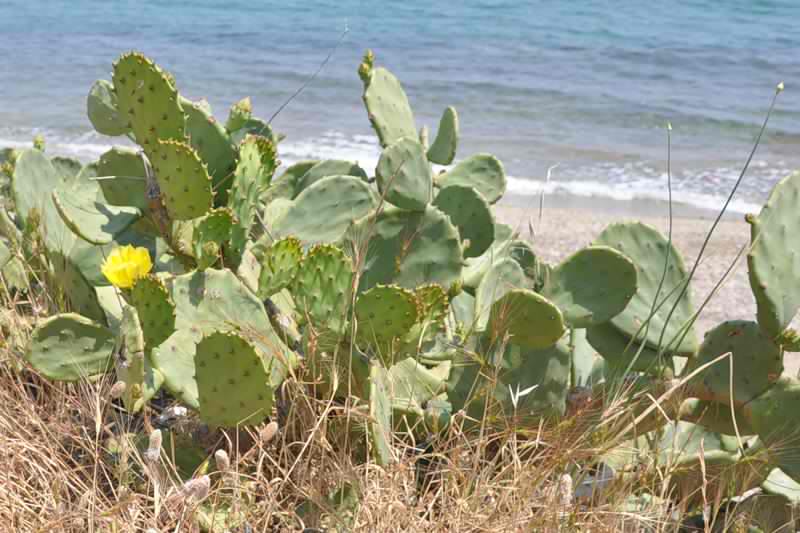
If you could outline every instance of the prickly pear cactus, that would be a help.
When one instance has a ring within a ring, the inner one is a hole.
[[[214,190],[217,192],[220,203],[224,205],[227,201],[227,193],[231,185],[229,175],[235,171],[237,154],[236,149],[225,128],[211,115],[211,111],[199,103],[195,103],[181,97],[180,99],[181,105],[186,114],[185,130],[188,142],[207,166],[208,175],[212,178]]]
[[[493,265],[483,277],[480,284],[475,292],[475,312],[476,322],[474,326],[477,331],[484,331],[488,325],[489,317],[493,304],[511,290],[525,288],[525,277],[523,271],[516,261],[506,258]]]
[[[672,358],[665,355],[659,356],[658,351],[654,348],[634,342],[610,323],[606,323],[587,328],[587,340],[591,345],[605,360],[613,373],[620,375],[626,371],[628,367],[632,363],[631,370],[645,372],[659,373],[663,370],[673,373],[674,367]]]
[[[137,312],[140,323],[147,352],[158,346],[168,338],[175,330],[175,307],[163,282],[153,274],[137,279],[131,290],[130,299]]]
[[[294,198],[303,191],[311,186],[321,179],[332,176],[349,176],[358,178],[366,181],[367,177],[366,172],[356,163],[349,161],[332,159],[328,160],[318,161],[307,169],[304,173],[297,178],[296,186],[291,198]],[[295,166],[294,169],[297,170],[299,166]]]
[[[495,225],[494,216],[488,203],[475,188],[456,185],[452,185],[441,189],[432,204],[449,216],[452,223],[458,228],[464,247],[464,257],[478,257],[486,251],[494,241]]]
[[[435,178],[436,185],[441,188],[457,185],[474,188],[491,204],[496,203],[505,193],[507,183],[504,167],[498,159],[489,154],[476,154],[462,161],[446,172],[439,175]]]
[[[324,325],[337,332],[347,319],[346,311],[349,307],[353,281],[353,268],[352,263],[339,248],[329,245],[317,245],[310,250],[295,277],[291,290],[301,321],[309,321],[313,324]]]
[[[618,251],[605,246],[592,246],[581,250],[568,258],[551,272],[548,282],[542,290],[542,294],[549,299],[562,311],[565,321],[573,328],[584,328],[604,323],[623,311],[634,296],[637,288],[637,277],[636,268],[630,260]]]
[[[233,427],[258,424],[272,413],[273,391],[269,382],[269,374],[261,357],[247,340],[234,333],[216,332],[206,336],[196,346],[195,364],[200,416],[205,422],[214,426]]]
[[[526,289],[514,289],[509,291],[492,305],[488,326],[488,330],[492,339],[499,342],[506,334],[510,335],[512,343],[525,348],[534,350],[545,349],[555,344],[564,334],[566,330],[562,315],[559,309],[545,298],[538,294]]]
[[[354,310],[358,323],[358,335],[361,341],[382,348],[379,352],[390,351],[392,341],[408,334],[418,317],[418,304],[413,292],[396,286],[388,286],[378,285],[359,295],[356,301]]]
[[[109,244],[140,218],[141,214],[138,208],[115,206],[97,202],[91,188],[87,188],[79,192],[69,189],[65,191],[52,191],[52,200],[62,220],[73,233],[92,244],[101,245]]]
[[[459,135],[459,124],[457,112],[454,107],[448,107],[444,111],[439,124],[436,137],[432,145],[428,148],[427,155],[428,159],[433,163],[444,165],[448,165],[453,162],[457,150]]]
[[[213,200],[212,184],[205,165],[194,150],[188,145],[182,142],[169,140],[167,141],[158,141],[158,156],[151,159],[161,192],[162,200],[171,218],[175,220],[187,220],[204,215],[211,208]]]
[[[103,326],[85,317],[71,313],[51,317],[39,325],[34,331],[24,357],[33,367],[47,378],[59,381],[75,381],[92,377],[106,372],[110,367],[115,344],[114,334]]]
[[[373,361],[370,366],[369,409],[368,433],[373,457],[378,465],[384,466],[390,464],[393,460],[393,456],[391,444],[392,428],[392,409],[389,394],[389,387],[386,369],[381,366],[377,361]]]
[[[192,245],[194,256],[197,260],[198,268],[203,269],[213,266],[221,256],[224,248],[229,245],[236,220],[231,210],[227,208],[218,208],[211,210],[196,222],[192,236]]]
[[[748,216],[747,219],[751,226],[751,237],[752,247],[748,257],[748,268],[751,287],[756,299],[758,310],[758,322],[768,336],[781,342],[779,337],[783,334],[800,308],[800,251],[797,246],[800,223],[800,172],[796,172],[780,181],[773,189],[759,216]]]
[[[165,388],[181,400],[183,404],[190,408],[199,409],[198,390],[195,375],[195,352],[198,339],[196,333],[189,330],[176,330],[170,337],[151,352],[152,365],[163,375]]]
[[[287,237],[273,243],[263,252],[258,287],[259,297],[266,298],[288,287],[293,281],[303,261],[303,253],[300,241],[293,237]]]
[[[136,312],[131,306],[124,306],[121,326],[122,352],[115,362],[115,366],[118,380],[125,384],[125,389],[122,395],[122,399],[126,409],[132,413],[138,412],[159,390],[164,380],[163,375],[151,365],[146,355],[145,337]]]
[[[374,57],[369,50],[358,70],[364,85],[363,99],[368,112],[369,119],[383,147],[389,146],[404,137],[412,137],[416,138],[417,134],[413,113],[405,93],[396,77],[383,67],[374,67]]]
[[[376,168],[376,181],[379,191],[388,202],[401,208],[416,211],[424,211],[431,200],[433,184],[432,172],[423,147],[415,137],[404,137],[391,144],[384,149],[381,155]]]
[[[87,115],[95,130],[104,135],[113,136],[119,136],[127,134],[131,130],[129,120],[120,110],[113,85],[108,80],[97,80],[91,88],[87,98]]]
[[[98,182],[107,203],[116,206],[130,206],[138,208],[144,212],[148,207],[146,195],[146,172],[143,158],[133,150],[118,147],[114,147],[103,154],[97,163]]]

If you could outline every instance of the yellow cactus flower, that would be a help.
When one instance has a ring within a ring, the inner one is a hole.
[[[147,275],[152,268],[152,262],[147,249],[142,247],[133,248],[130,244],[116,249],[112,251],[102,265],[101,270],[105,277],[115,286],[122,289],[131,288],[136,280]]]

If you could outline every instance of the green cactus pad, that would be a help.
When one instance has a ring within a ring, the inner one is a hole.
[[[392,408],[389,393],[390,386],[388,381],[387,370],[376,361],[370,363],[369,410],[368,432],[372,451],[372,456],[378,465],[385,466],[393,462],[393,456],[391,443],[392,429]]]
[[[475,329],[482,332],[486,329],[493,304],[511,290],[525,288],[525,278],[521,267],[514,260],[506,258],[493,265],[483,277],[480,284],[475,292],[475,314],[476,318]]]
[[[563,335],[566,330],[561,312],[550,301],[538,294],[526,289],[515,289],[508,292],[492,305],[488,327],[493,339],[501,339],[507,332],[511,337],[511,343],[530,349],[536,350],[548,348],[557,342]]]
[[[175,307],[163,282],[157,277],[152,274],[137,280],[131,290],[131,303],[136,308],[144,335],[144,339],[147,353],[158,346],[175,332]]]
[[[317,163],[311,167],[297,180],[295,190],[292,197],[293,198],[320,180],[327,177],[334,176],[352,176],[366,181],[367,177],[366,172],[356,163],[340,160],[325,160]]]
[[[488,203],[478,191],[471,187],[452,185],[441,189],[432,204],[449,216],[452,223],[458,228],[461,239],[464,244],[464,258],[477,257],[489,249],[494,240],[494,216]]]
[[[236,168],[236,150],[225,128],[213,118],[210,112],[205,110],[201,104],[192,102],[183,98],[179,98],[186,115],[186,121],[185,128],[187,140],[207,167],[207,171],[212,180],[219,204],[227,204],[227,191],[231,185],[230,176]]]
[[[471,292],[475,291],[479,285],[483,277],[489,269],[493,265],[499,261],[509,257],[512,247],[512,237],[513,231],[507,224],[495,222],[495,239],[491,246],[480,256],[472,258],[466,258],[462,277],[464,287]]]
[[[445,391],[446,386],[445,379],[413,358],[409,357],[398,362],[390,367],[387,374],[387,385],[393,409],[408,414],[422,414],[424,405],[431,399]]]
[[[228,246],[231,238],[232,230],[236,222],[232,211],[227,208],[217,208],[210,211],[197,221],[192,236],[192,247],[200,269],[204,269],[214,265],[219,258],[224,247]]]
[[[164,378],[160,371],[153,368],[145,354],[145,338],[136,311],[127,305],[123,310],[121,326],[121,331],[124,348],[124,357],[118,358],[115,365],[118,379],[126,384],[122,399],[127,410],[132,413],[138,412],[158,391],[163,384]]]
[[[393,74],[384,68],[370,68],[367,76],[362,77],[364,88],[363,98],[368,114],[369,119],[383,147],[389,146],[403,137],[416,137],[417,133],[413,114],[406,95],[399,82]]]
[[[116,240],[118,236],[141,217],[140,211],[134,207],[125,207],[108,205],[97,202],[94,198],[72,191],[61,192],[52,190],[52,200],[64,223],[78,236],[90,243],[98,245],[108,244]]]
[[[120,112],[116,95],[112,83],[106,80],[97,80],[92,86],[87,97],[87,115],[95,130],[103,135],[116,136],[126,135],[130,130],[129,121],[124,114]]]
[[[291,291],[299,314],[303,322],[308,321],[316,325],[324,326],[336,332],[346,319],[346,311],[349,306],[353,280],[353,268],[351,260],[338,248],[330,245],[317,245],[310,250],[297,273],[291,287]]]
[[[751,227],[751,237],[752,247],[748,257],[748,268],[751,287],[756,299],[758,322],[769,337],[776,338],[788,327],[800,307],[800,251],[797,246],[798,232],[800,228],[800,172],[796,172],[782,180],[774,187],[760,214],[756,217],[747,217]]]
[[[240,158],[234,174],[233,181],[230,188],[228,204],[236,216],[237,222],[233,229],[231,237],[231,247],[237,258],[241,257],[248,239],[251,227],[258,208],[261,195],[269,186],[273,175],[278,163],[274,144],[265,137],[253,136],[248,136],[240,147]]]
[[[657,350],[647,345],[642,348],[640,344],[632,343],[628,346],[630,338],[626,336],[609,323],[605,323],[587,329],[587,340],[598,353],[603,357],[614,372],[623,372],[637,354],[639,354],[631,370],[637,371],[658,373],[665,367],[671,370],[674,369],[672,357],[663,356],[659,359]]]
[[[519,264],[529,282],[533,287],[536,292],[540,292],[549,276],[548,267],[538,259],[530,243],[526,241],[516,239],[511,241],[508,248],[508,256]]]
[[[434,331],[443,328],[445,320],[449,311],[449,298],[446,291],[440,285],[432,284],[428,284],[417,288],[414,293],[418,303],[419,314],[418,315],[418,322],[423,325],[426,325]]]
[[[268,373],[260,356],[247,340],[234,333],[215,332],[203,338],[196,346],[195,365],[199,404],[199,412],[203,421],[213,426],[228,427],[258,424],[271,414],[273,399],[273,392]]]
[[[169,141],[158,141],[159,149],[158,156],[151,160],[161,192],[163,202],[171,218],[175,220],[187,220],[204,215],[212,206],[213,196],[210,178],[204,165],[195,151],[184,142]]]
[[[767,336],[755,322],[737,320],[724,322],[707,333],[701,345],[697,357],[690,360],[687,368],[689,372],[711,361],[724,354],[732,353],[733,365],[733,391],[730,390],[731,376],[729,359],[724,359],[704,371],[689,382],[690,393],[698,398],[729,405],[732,394],[735,407],[741,406],[765,391],[779,378],[783,371],[783,358],[781,349]]]
[[[152,161],[161,148],[158,140],[168,140],[183,141],[185,136],[185,117],[174,85],[165,72],[142,54],[131,52],[122,55],[114,64],[112,77],[119,111],[133,132],[137,142],[147,153]]]
[[[331,243],[340,239],[352,222],[373,210],[377,202],[368,184],[361,179],[349,176],[329,176],[318,181],[298,195],[284,216],[275,221],[272,227],[275,238],[293,235],[306,243]]]
[[[404,137],[391,144],[384,149],[381,155],[376,168],[376,180],[378,189],[388,202],[402,208],[414,211],[423,211],[431,200],[433,178],[430,166],[422,146],[414,137]]]
[[[418,313],[416,299],[413,292],[396,286],[377,285],[359,295],[356,301],[354,310],[358,323],[358,333],[360,341],[384,347],[394,340],[407,334],[416,322]]]
[[[438,131],[434,142],[427,151],[427,157],[431,162],[442,165],[450,165],[453,161],[455,157],[459,138],[459,124],[457,112],[454,107],[447,107],[444,112],[440,120]]]
[[[604,323],[624,310],[637,291],[637,275],[636,268],[632,261],[616,250],[606,246],[592,246],[581,250],[571,256],[552,271],[542,293],[562,311],[565,321],[573,328],[585,328]]]
[[[149,208],[146,193],[146,173],[143,159],[135,151],[124,148],[115,147],[102,154],[97,164],[98,181],[107,204],[118,206],[132,206],[144,211]]]
[[[766,391],[743,407],[743,412],[747,421],[756,431],[760,439],[766,446],[774,465],[780,468],[795,480],[800,480],[800,456],[796,451],[796,445],[800,423],[800,411],[796,407],[800,401],[800,383],[797,379],[783,376]]]
[[[431,205],[423,212],[411,212],[389,205],[378,214],[362,218],[348,233],[347,238],[356,250],[365,250],[364,264],[365,268],[361,276],[360,287],[361,292],[378,284],[396,284],[406,288],[413,289],[423,284],[434,283],[448,288],[460,279],[463,259],[461,246],[456,228],[451,224],[447,216]]]
[[[50,159],[51,163],[65,183],[71,183],[80,174],[83,166],[79,160],[73,158],[56,156]]]
[[[423,419],[425,427],[429,433],[434,435],[442,433],[450,426],[453,410],[451,403],[444,397],[440,399],[436,398],[431,400],[426,404],[424,411]]]
[[[596,352],[587,339],[587,329],[573,329],[570,333],[571,336],[569,341],[572,352],[572,387],[591,387],[603,380],[605,376],[605,360],[600,356]]]
[[[321,161],[316,160],[309,160],[305,161],[301,161],[290,166],[279,176],[273,180],[268,190],[264,192],[262,198],[265,202],[269,203],[276,199],[286,199],[290,200],[296,197],[301,191],[299,184],[301,179],[312,168]]]
[[[698,345],[694,327],[690,328],[684,336],[681,328],[690,320],[694,313],[689,290],[685,291],[668,324],[664,323],[689,276],[679,253],[656,229],[639,222],[611,224],[596,239],[595,244],[612,247],[631,259],[637,268],[637,291],[623,312],[611,319],[612,325],[631,339],[650,316],[655,298],[658,292],[658,305],[666,299],[665,303],[657,309],[644,338],[648,346],[657,349],[663,331],[663,350],[669,342],[683,338],[679,345],[671,351],[678,355],[691,356],[697,351]],[[669,264],[660,293],[658,291],[668,256]],[[641,329],[640,342],[645,330]]]
[[[303,253],[300,241],[293,237],[287,237],[271,244],[263,253],[261,261],[261,269],[258,284],[258,295],[262,298],[267,298],[291,285],[300,268],[303,258]]]
[[[195,378],[195,353],[198,334],[189,330],[177,330],[169,338],[154,349],[150,356],[153,366],[163,375],[165,387],[188,407],[194,409],[199,409],[198,390]]]
[[[250,97],[245,97],[230,107],[228,118],[225,125],[226,130],[229,132],[235,131],[242,128],[252,115],[252,103]]]
[[[460,162],[453,168],[435,178],[436,185],[441,188],[457,185],[475,188],[489,203],[494,204],[502,197],[506,189],[506,177],[504,168],[501,162],[493,156],[488,154],[477,154]]]
[[[682,402],[677,419],[701,425],[711,431],[727,435],[736,435],[737,428],[740,435],[752,435],[757,433],[749,424],[742,411],[738,409],[731,410],[729,405],[706,401],[695,398],[688,398]],[[734,415],[736,419],[736,427],[733,421]]]
[[[36,370],[49,379],[60,381],[75,381],[92,377],[106,372],[110,368],[115,344],[114,334],[109,330],[100,324],[80,315],[69,313],[54,316],[44,321],[34,331],[24,357]]]

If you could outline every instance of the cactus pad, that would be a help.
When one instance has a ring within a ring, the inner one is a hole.
[[[271,244],[263,253],[261,261],[261,268],[258,285],[258,293],[261,298],[266,298],[288,287],[294,279],[303,261],[303,253],[300,241],[293,237],[287,237]]]
[[[213,196],[210,178],[205,167],[195,150],[183,142],[169,141],[158,141],[159,151],[157,157],[151,160],[161,192],[163,202],[171,218],[177,220],[187,220],[204,215],[212,206]]]
[[[658,372],[665,367],[671,370],[673,369],[673,361],[671,357],[663,356],[659,358],[657,350],[649,345],[642,346],[634,342],[629,345],[630,338],[626,336],[609,323],[594,326],[587,329],[587,340],[592,346],[606,361],[611,369],[618,372],[626,370],[631,361],[638,355],[631,370],[646,372]]]
[[[226,130],[229,132],[235,131],[242,128],[252,115],[252,103],[250,97],[245,97],[231,106],[225,126]]]
[[[213,426],[228,427],[235,427],[241,424],[248,425],[258,424],[271,414],[273,391],[269,383],[269,375],[260,356],[249,342],[235,333],[227,333],[215,332],[203,338],[196,346],[195,365],[199,404],[199,412],[203,421]]]
[[[97,165],[97,174],[102,177],[97,180],[107,203],[116,206],[132,206],[144,211],[148,206],[146,195],[146,187],[144,161],[135,151],[123,148],[114,147],[101,155]]]
[[[417,133],[412,111],[405,93],[396,77],[383,67],[374,68],[370,66],[362,77],[364,84],[363,98],[368,114],[369,119],[383,147],[389,146],[403,137],[416,137]]]
[[[69,313],[54,316],[41,323],[34,331],[25,355],[26,360],[39,372],[49,379],[61,381],[75,381],[102,374],[110,368],[115,342],[113,333],[98,323],[77,314]]]
[[[757,433],[749,424],[746,418],[739,408],[731,410],[729,405],[692,398],[688,398],[681,403],[678,416],[679,420],[691,422],[702,426],[714,432],[729,435],[736,435],[737,428],[740,435],[751,435]],[[733,421],[734,415],[736,419],[736,427]]]
[[[175,307],[163,282],[153,274],[137,279],[131,290],[131,304],[136,308],[143,333],[147,353],[158,346],[175,332]]]
[[[506,258],[493,265],[483,277],[480,284],[475,292],[475,314],[476,318],[475,329],[479,331],[485,330],[489,321],[489,317],[493,304],[511,290],[525,288],[525,278],[521,267],[513,259]]]
[[[195,354],[197,338],[197,334],[189,330],[177,330],[169,338],[154,349],[150,357],[155,368],[163,375],[165,387],[188,407],[198,409],[199,405],[197,383],[195,379]]]
[[[463,257],[457,229],[451,224],[447,216],[431,205],[423,212],[412,212],[389,206],[376,215],[371,215],[357,222],[348,235],[355,249],[366,251],[363,259],[365,266],[360,283],[360,291],[365,290],[378,284],[395,284],[411,289],[427,283],[435,283],[447,288],[460,279]],[[363,239],[368,239],[365,246]]]
[[[92,198],[74,191],[66,192],[52,191],[52,200],[64,223],[78,236],[90,243],[100,245],[108,244],[114,241],[119,235],[140,218],[141,214],[138,208],[107,205],[98,202]]]
[[[236,167],[236,150],[225,128],[200,104],[181,98],[181,103],[186,115],[185,131],[188,142],[206,165],[208,173],[212,179],[214,188],[221,204],[227,203],[227,191],[231,184],[228,178]]]
[[[224,247],[228,246],[231,236],[235,221],[232,211],[227,208],[217,208],[210,211],[197,221],[192,235],[194,255],[198,263],[198,268],[204,269],[214,265],[219,258]]]
[[[385,148],[381,155],[376,168],[376,181],[380,192],[388,202],[405,209],[416,211],[423,211],[431,199],[433,179],[430,166],[421,144],[413,137],[406,137],[396,141]]]
[[[681,329],[691,318],[694,313],[689,290],[684,292],[667,325],[666,320],[688,277],[683,261],[678,251],[654,228],[638,222],[611,224],[596,239],[595,244],[612,247],[632,260],[637,268],[637,292],[623,311],[610,321],[618,330],[630,338],[634,337],[649,316],[658,292],[657,310],[647,326],[644,340],[648,346],[658,349],[663,330],[662,350],[668,343],[672,343],[672,351],[678,355],[691,356],[696,352],[698,345],[694,328],[690,328],[685,335]],[[660,293],[659,288],[668,257],[669,263]],[[644,327],[638,341],[642,342]],[[682,338],[678,346],[673,345]]]
[[[284,216],[274,222],[273,231],[276,237],[294,236],[305,242],[316,243],[330,243],[338,240],[353,221],[369,213],[376,206],[376,201],[368,184],[361,179],[349,176],[329,176],[316,182],[297,196]]]
[[[163,383],[164,379],[160,371],[153,368],[145,354],[145,338],[136,312],[131,306],[126,306],[123,310],[121,326],[121,331],[124,348],[124,355],[118,359],[115,366],[118,379],[126,384],[122,399],[127,410],[132,413],[138,412],[158,391]]]
[[[692,395],[704,400],[708,400],[728,405],[733,395],[734,405],[738,407],[750,401],[770,387],[781,375],[784,367],[781,349],[763,332],[757,323],[748,321],[727,321],[719,325],[707,333],[696,358],[692,358],[688,363],[687,372],[692,370],[715,359],[723,354],[732,353],[733,365],[733,391],[730,390],[730,360],[726,358],[711,366],[689,382],[689,389]]]
[[[310,250],[295,277],[291,290],[299,314],[303,321],[309,321],[316,325],[322,325],[337,332],[346,320],[346,311],[349,306],[353,280],[353,269],[351,260],[338,248],[330,245],[317,245]]]
[[[133,52],[122,55],[114,64],[112,77],[119,111],[126,120],[138,143],[147,153],[151,160],[162,148],[157,141],[171,139],[177,141],[183,141],[185,134],[185,116],[178,99],[178,93],[169,77],[157,65],[141,54]]]
[[[341,160],[325,160],[316,163],[297,179],[295,190],[291,198],[293,198],[318,181],[324,178],[332,176],[352,176],[366,181],[367,177],[366,173],[357,163]]]
[[[303,176],[320,161],[316,160],[301,161],[290,166],[279,176],[273,179],[270,187],[264,194],[263,198],[265,202],[271,202],[276,199],[286,199],[290,200],[297,196],[301,190],[299,186],[300,181]]]
[[[494,204],[502,197],[506,189],[506,177],[503,165],[497,158],[488,154],[477,154],[462,161],[448,171],[436,177],[435,182],[438,187],[443,188],[453,185],[458,185],[475,188],[489,203]]]
[[[605,246],[592,246],[581,250],[568,258],[552,271],[542,293],[562,310],[565,321],[573,328],[585,328],[606,322],[624,310],[636,292],[637,284],[637,272],[633,262],[616,250]]]
[[[438,131],[434,142],[427,151],[427,157],[431,162],[442,165],[448,165],[452,163],[455,157],[458,144],[459,134],[459,125],[458,116],[454,107],[447,107],[444,112],[440,120]]]
[[[428,284],[417,288],[414,293],[418,303],[418,322],[436,330],[440,329],[443,325],[449,311],[449,298],[446,291],[440,286],[435,284]]]
[[[356,301],[354,310],[358,321],[358,331],[359,337],[362,341],[384,347],[395,339],[406,335],[417,320],[417,300],[411,291],[395,286],[388,286],[378,285],[359,295]]]
[[[83,166],[77,159],[66,157],[57,156],[50,159],[51,163],[66,184],[67,183],[74,182],[75,178],[81,173]]]
[[[458,228],[464,247],[464,257],[478,257],[488,249],[494,241],[494,216],[488,203],[475,188],[456,185],[452,185],[441,189],[434,200],[433,205],[449,216],[452,223]]]
[[[372,455],[378,465],[385,466],[392,462],[393,456],[391,444],[392,428],[392,408],[389,393],[389,384],[386,370],[376,360],[370,364],[369,411],[368,433],[371,445]]]
[[[508,292],[492,305],[488,327],[493,339],[501,339],[507,332],[511,337],[511,343],[529,349],[537,350],[548,348],[557,342],[564,335],[565,327],[562,315],[558,308],[545,298],[538,294],[526,289],[515,289]]]
[[[797,246],[798,232],[800,228],[800,211],[797,206],[800,202],[800,172],[796,172],[782,180],[775,186],[758,217],[747,217],[748,221],[751,225],[751,236],[752,248],[748,256],[748,269],[751,288],[756,298],[758,322],[770,338],[778,338],[789,325],[800,307],[800,251]]]
[[[130,130],[129,122],[123,113],[120,113],[116,94],[115,95],[113,86],[108,80],[97,80],[92,86],[87,97],[87,114],[89,119],[96,131],[104,135],[113,136],[118,136],[127,134]]]

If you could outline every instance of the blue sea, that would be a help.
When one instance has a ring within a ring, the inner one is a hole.
[[[478,152],[495,153],[506,165],[510,193],[523,197],[543,190],[627,200],[666,197],[666,123],[672,123],[672,164],[676,199],[701,207],[716,207],[729,192],[747,156],[778,82],[786,83],[755,159],[732,208],[740,212],[755,209],[776,181],[800,165],[800,0],[727,0],[510,2],[495,0],[454,2],[345,0],[314,2],[119,0],[1,0],[0,5],[0,146],[26,146],[36,132],[45,135],[49,152],[92,160],[119,140],[95,134],[85,114],[85,96],[95,78],[110,78],[111,63],[122,51],[141,50],[175,75],[180,92],[193,99],[206,98],[223,121],[231,103],[250,95],[257,115],[268,118],[301,86],[342,39],[326,67],[272,122],[276,130],[287,135],[278,150],[284,163],[309,158],[355,159],[371,172],[380,153],[362,105],[357,67],[367,47],[403,81],[420,125],[428,125],[434,134],[442,110],[450,104],[458,108],[462,133],[459,158]],[[548,183],[544,180],[548,167],[557,164]]]

